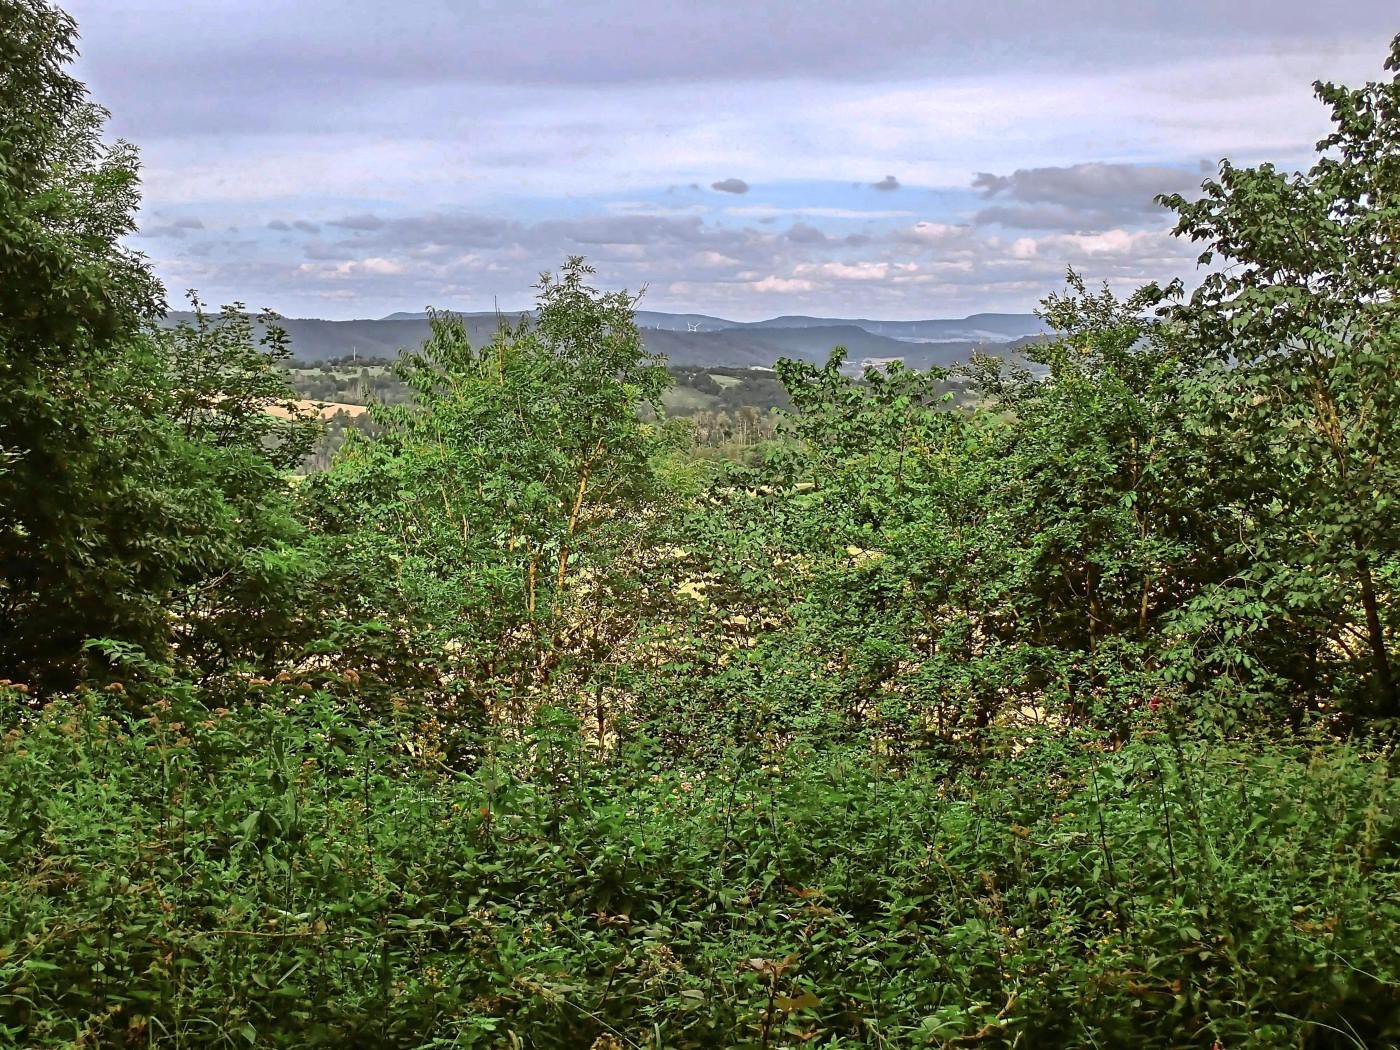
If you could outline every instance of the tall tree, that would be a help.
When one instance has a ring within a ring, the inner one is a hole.
[[[188,660],[227,659],[266,649],[272,609],[284,627],[299,576],[287,473],[308,451],[309,430],[301,421],[278,421],[265,412],[293,396],[280,363],[286,348],[275,336],[259,340],[241,310],[162,333],[156,326],[164,294],[142,257],[121,244],[135,228],[139,175],[133,147],[101,141],[105,114],[66,69],[77,52],[74,21],[40,0],[0,0],[0,390],[0,677],[66,684],[82,673],[85,642],[105,638],[164,659],[176,641]]]
[[[135,521],[161,512],[141,491],[139,464],[126,455],[125,427],[112,415],[112,391],[152,364],[132,356],[143,325],[160,307],[160,290],[141,257],[121,245],[120,239],[133,230],[137,196],[136,152],[126,144],[103,145],[100,136],[105,114],[65,69],[76,53],[76,28],[71,18],[40,0],[0,0],[0,389],[0,446],[6,462],[0,475],[0,673],[20,674],[73,656],[85,636],[114,630],[149,638],[157,631],[159,611],[140,599],[164,570],[164,553],[140,543]]]
[[[346,613],[391,620],[401,634],[416,634],[459,683],[497,683],[513,703],[541,693],[567,668],[604,664],[645,599],[645,574],[636,567],[652,553],[642,538],[656,522],[649,503],[660,487],[650,464],[659,447],[657,428],[637,417],[641,403],[656,405],[669,377],[660,361],[645,351],[633,315],[634,300],[625,293],[599,294],[586,284],[590,268],[572,258],[559,276],[542,276],[537,317],[500,330],[492,343],[474,348],[459,317],[434,313],[431,336],[420,351],[405,355],[396,370],[416,395],[412,405],[374,407],[378,436],[349,441],[331,471],[314,481],[310,493],[329,534],[345,538],[337,556],[356,569],[344,592]]]
[[[1207,244],[1201,263],[1223,262],[1173,314],[1197,345],[1228,363],[1234,398],[1218,399],[1214,426],[1221,440],[1246,451],[1248,475],[1240,480],[1255,491],[1250,508],[1254,582],[1288,616],[1314,621],[1327,643],[1367,664],[1378,712],[1400,717],[1400,698],[1393,661],[1393,596],[1400,569],[1400,233],[1400,79],[1395,76],[1354,89],[1318,82],[1314,92],[1331,110],[1333,132],[1317,144],[1320,157],[1308,173],[1288,174],[1268,165],[1240,169],[1225,161],[1200,200],[1189,202],[1178,195],[1160,198],[1180,214],[1176,232]],[[1384,68],[1400,71],[1399,35]]]

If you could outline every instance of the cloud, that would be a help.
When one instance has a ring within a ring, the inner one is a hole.
[[[604,210],[610,214],[637,215],[695,215],[704,214],[708,209],[706,205],[696,203],[682,206],[669,205],[654,201],[638,200],[634,201],[611,201],[604,204]]]
[[[713,250],[706,250],[696,254],[693,258],[696,263],[707,268],[719,268],[732,269],[742,265],[742,260]]]
[[[725,208],[725,215],[744,218],[767,219],[788,216],[845,220],[875,220],[912,217],[915,212],[903,210],[871,210],[820,206],[781,207],[764,205]]]
[[[1128,5],[1105,19],[1103,0],[1071,0],[1051,9],[1022,4],[1013,20],[990,4],[929,5],[918,0],[836,0],[810,9],[780,0],[758,12],[736,0],[695,7],[598,0],[602,14],[557,0],[511,5],[410,4],[390,16],[380,0],[298,0],[273,19],[250,19],[240,0],[66,0],[84,29],[78,73],[115,114],[110,133],[142,144],[148,226],[139,241],[170,288],[201,286],[212,300],[267,302],[292,315],[373,316],[430,302],[462,308],[527,305],[536,275],[579,253],[597,266],[600,288],[652,286],[647,305],[746,316],[765,310],[906,317],[1028,307],[1059,284],[1066,263],[1118,287],[1195,272],[1195,251],[1162,235],[1170,217],[1150,203],[1154,193],[1194,190],[1201,156],[1296,164],[1325,132],[1326,114],[1307,89],[1314,77],[1354,84],[1376,77],[1394,23],[1389,4],[1357,0],[1344,19],[1300,0],[1181,0],[1183,17],[1165,23],[1151,5]],[[618,13],[625,13],[635,46],[614,47]],[[167,221],[180,212],[201,215],[206,230]],[[169,46],[150,48],[152,18]],[[508,39],[531,39],[531,48],[502,48]]]
[[[798,244],[826,244],[829,238],[819,229],[804,222],[796,222],[786,233],[787,239]]]
[[[897,237],[908,242],[930,244],[947,242],[964,235],[968,232],[968,227],[959,225],[926,221],[919,221],[909,228],[898,232]]]
[[[592,217],[574,220],[557,220],[540,224],[535,228],[547,236],[553,234],[564,240],[581,245],[652,245],[660,243],[696,243],[705,240],[704,224],[699,216],[622,216]]]
[[[734,194],[746,194],[750,188],[747,182],[741,179],[731,177],[711,183],[712,189],[720,192]]]
[[[810,292],[816,287],[810,280],[783,278],[771,275],[759,280],[751,282],[746,286],[756,292],[765,293],[781,293]]]
[[[381,229],[385,225],[385,220],[376,215],[367,213],[347,216],[327,223],[331,226],[356,231],[373,231]]]
[[[1000,202],[980,209],[975,218],[976,223],[1019,229],[1095,232],[1123,224],[1166,220],[1166,215],[1153,199],[1157,194],[1179,192],[1190,197],[1198,192],[1202,178],[1200,163],[1188,168],[1159,165],[1093,162],[1072,165],[1019,169],[1007,176],[982,171],[973,178],[972,187],[981,192],[983,200]]]
[[[1008,249],[1010,256],[1015,259],[1025,260],[1035,258],[1038,248],[1036,241],[1029,237],[1022,237],[1014,241]]]
[[[912,272],[917,269],[917,264],[882,261],[862,261],[851,263],[833,261],[816,264],[805,264],[798,266],[794,272],[804,277],[816,276],[841,281],[884,281],[894,275]]]
[[[1123,256],[1133,254],[1143,247],[1160,241],[1162,235],[1157,231],[1140,231],[1132,232],[1122,229],[1114,229],[1092,234],[1059,234],[1033,241],[1034,248],[1033,255],[1040,256],[1047,248],[1069,255],[1088,257],[1111,255]],[[1012,245],[1023,245],[1029,238],[1020,238]]]
[[[169,222],[145,227],[142,232],[146,236],[154,238],[160,238],[183,239],[188,232],[202,230],[206,227],[200,218],[190,217],[179,217]]]
[[[409,270],[402,261],[376,256],[359,259],[343,259],[332,262],[306,262],[299,265],[295,272],[299,275],[317,278],[336,280],[351,277],[387,277],[405,275]]]
[[[280,119],[279,108],[301,123],[319,111],[353,111],[392,94],[453,87],[700,84],[788,79],[852,83],[883,77],[1004,75],[1010,66],[1075,74],[1087,68],[1129,71],[1145,63],[1272,48],[1281,52],[1364,34],[1393,33],[1394,5],[1383,0],[1351,0],[1342,20],[1326,5],[1289,0],[1180,0],[1177,18],[1164,19],[1155,5],[1106,5],[1100,0],[1068,0],[1056,5],[1017,4],[1010,19],[1005,5],[978,3],[929,4],[920,0],[826,0],[820,5],[778,0],[757,12],[744,0],[714,0],[706,4],[637,4],[631,0],[602,0],[586,5],[550,0],[521,4],[436,4],[400,4],[389,18],[381,0],[306,0],[279,5],[277,19],[249,19],[247,0],[67,0],[83,31],[85,57],[102,81],[122,87],[114,112],[137,108],[151,121],[208,131],[208,113],[219,113],[220,123]],[[158,18],[167,47],[151,48],[149,21]],[[618,25],[627,26],[628,46],[618,47]],[[529,47],[501,46],[511,40],[530,41]]]
[[[784,312],[887,317],[958,316],[982,310],[1026,311],[1061,284],[1065,265],[1073,265],[1093,281],[1106,280],[1118,291],[1192,272],[1197,249],[1167,236],[1166,231],[1117,226],[1094,232],[1039,231],[1010,239],[997,228],[899,216],[867,223],[851,234],[846,220],[808,218],[770,229],[761,215],[588,214],[524,222],[459,209],[392,213],[385,209],[322,225],[322,235],[288,244],[285,230],[233,241],[201,236],[195,246],[213,246],[209,254],[154,252],[160,273],[174,275],[172,286],[201,287],[211,299],[235,299],[273,306],[289,316],[376,316],[429,303],[466,310],[525,307],[538,274],[579,253],[597,268],[599,288],[651,288],[644,305],[657,310],[699,310],[742,319]]]
[[[297,220],[290,222],[280,219],[267,222],[266,227],[271,230],[283,232],[297,231],[310,234],[320,233],[320,225],[306,220]]]
[[[403,263],[394,260],[377,257],[371,257],[361,260],[351,260],[341,264],[335,269],[339,273],[347,274],[364,273],[382,275],[395,275],[405,273],[406,269]]]

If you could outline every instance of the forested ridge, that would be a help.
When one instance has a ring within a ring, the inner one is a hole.
[[[460,317],[433,314],[430,338],[391,366],[406,396],[378,404],[323,469],[304,470],[323,424],[298,407],[284,334],[238,305],[162,326],[167,292],[128,246],[139,198],[136,149],[103,141],[104,114],[70,72],[77,27],[44,0],[0,0],[0,1040],[22,1047],[1047,1047],[1383,1047],[1400,1045],[1400,787],[1396,757],[1400,533],[1400,36],[1374,83],[1315,86],[1334,128],[1305,174],[1222,163],[1196,199],[1162,198],[1204,264],[1193,288],[1169,277],[1124,299],[1074,273],[1041,304],[1052,338],[1026,347],[1032,370],[984,356],[957,370],[842,372],[843,357],[778,365],[785,411],[737,457],[704,455],[692,421],[666,417],[667,363],[645,350],[632,294],[598,291],[583,259],[541,276],[536,313],[473,343]]]

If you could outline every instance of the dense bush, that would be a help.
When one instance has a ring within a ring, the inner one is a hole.
[[[0,754],[0,788],[9,801],[0,828],[0,1024],[26,1045],[517,1046],[917,1045],[1380,1046],[1400,1033],[1400,789],[1393,752],[1317,741],[1267,748],[1180,740],[1159,713],[1147,716],[1138,740],[1114,752],[1047,736],[959,776],[919,759],[894,767],[859,749],[730,750],[710,772],[659,771],[642,740],[604,762],[562,715],[542,717],[518,746],[493,745],[471,774],[436,765],[408,725],[355,725],[324,695],[289,688],[233,713],[157,699],[138,722],[113,714],[104,694],[54,702],[9,735]]]

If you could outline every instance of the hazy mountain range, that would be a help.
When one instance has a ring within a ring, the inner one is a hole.
[[[902,358],[909,367],[923,368],[965,361],[975,349],[1004,353],[1047,332],[1042,322],[1032,314],[975,314],[965,318],[900,321],[788,316],[753,322],[738,322],[707,315],[638,311],[637,318],[649,350],[665,356],[671,364],[740,367],[771,367],[780,357],[823,360],[834,346],[846,346],[853,365],[866,358]],[[288,333],[294,357],[304,362],[347,356],[393,358],[402,348],[420,345],[429,332],[426,314],[400,312],[378,319],[337,321],[287,317],[280,322]],[[503,320],[513,322],[520,314],[462,313],[473,341],[488,342]],[[191,315],[174,310],[165,321],[171,325]]]

